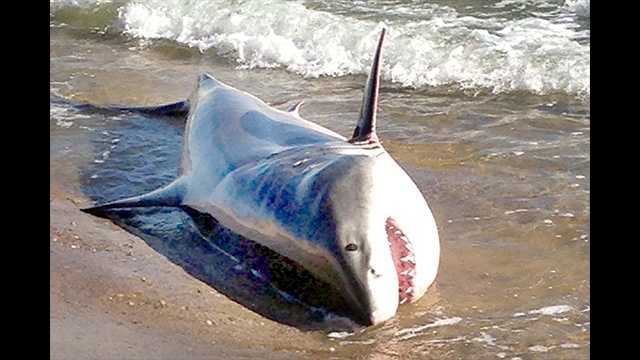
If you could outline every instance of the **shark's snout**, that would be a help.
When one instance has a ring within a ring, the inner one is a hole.
[[[356,265],[351,269],[344,273],[352,273],[352,275],[347,275],[347,293],[351,299],[351,304],[354,311],[362,322],[368,326],[381,323],[391,318],[396,314],[399,303],[398,292],[398,279],[392,262],[390,258],[385,261],[375,261],[383,259],[380,255],[376,253],[374,261],[369,261],[367,265],[355,262],[351,265]]]
[[[383,309],[378,309],[372,312],[369,316],[369,326],[371,326],[379,324],[384,322],[395,316],[397,309],[385,308],[381,308]]]
[[[397,292],[393,290],[389,291],[389,285],[383,284],[385,278],[384,275],[371,281],[361,288],[354,303],[354,310],[363,323],[368,326],[379,324],[393,317],[397,313],[398,303]]]
[[[374,235],[370,235],[360,246],[362,253],[353,255],[345,265],[351,268],[345,271],[348,276],[347,283],[353,304],[362,319],[369,325],[379,324],[393,317],[396,313],[399,305],[413,301],[420,296],[416,276],[416,265],[417,261],[414,246],[399,223],[392,217],[387,217],[383,225],[384,233],[378,232]]]

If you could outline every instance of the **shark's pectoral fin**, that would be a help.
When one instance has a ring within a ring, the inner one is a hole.
[[[99,214],[109,209],[143,207],[178,207],[183,205],[183,200],[186,193],[186,186],[184,178],[179,178],[170,184],[164,187],[142,195],[136,196],[81,209],[83,211],[94,215]]]
[[[385,33],[385,29],[382,29],[378,42],[377,48],[375,53],[371,70],[369,74],[364,92],[362,105],[358,122],[352,137],[348,142],[355,143],[374,143],[378,142],[378,138],[376,134],[376,121],[377,113],[380,82],[380,72],[382,60],[382,47]]]
[[[112,106],[99,106],[91,104],[74,104],[75,107],[81,110],[116,112],[120,112],[125,111],[160,116],[165,116],[186,117],[189,111],[189,101],[180,101],[178,102],[154,106],[134,107]]]

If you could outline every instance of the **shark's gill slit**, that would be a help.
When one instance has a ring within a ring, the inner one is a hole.
[[[385,228],[393,260],[398,278],[399,288],[398,288],[400,304],[413,300],[415,271],[416,264],[414,251],[411,242],[403,232],[397,222],[392,217],[388,217],[385,224]]]

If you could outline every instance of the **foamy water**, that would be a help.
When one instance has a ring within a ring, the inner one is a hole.
[[[590,0],[565,0],[565,4],[570,10],[574,12],[579,16],[586,17],[590,17]]]
[[[204,51],[213,51],[243,68],[282,68],[305,77],[336,76],[367,73],[378,33],[383,26],[388,29],[382,78],[408,87],[443,86],[486,89],[496,93],[523,90],[541,94],[563,92],[587,99],[590,95],[590,29],[579,21],[589,17],[589,1],[569,0],[565,2],[537,1],[530,2],[507,0],[491,3],[479,9],[407,2],[385,5],[373,5],[362,2],[312,2],[275,0],[259,1],[206,0],[185,2],[180,0],[135,0],[118,5],[118,19],[113,20],[125,35],[145,40],[165,39]],[[89,6],[90,0],[51,1],[54,7],[73,6]],[[93,1],[101,5],[107,1]]]

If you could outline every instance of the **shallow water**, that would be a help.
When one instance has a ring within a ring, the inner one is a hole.
[[[395,77],[389,67],[382,86],[379,134],[386,148],[411,175],[428,200],[438,224],[442,247],[441,265],[435,285],[418,303],[401,307],[397,317],[380,326],[364,330],[346,328],[341,320],[323,322],[306,307],[286,300],[287,294],[264,290],[264,298],[279,304],[275,313],[264,316],[311,331],[323,348],[334,347],[336,357],[391,358],[501,358],[572,359],[589,357],[590,340],[589,251],[590,109],[584,86],[589,87],[588,74],[552,72],[548,76],[554,79],[540,89],[521,84],[510,88],[499,81],[484,86],[471,77],[449,77],[440,82],[426,79],[416,87]],[[351,133],[358,113],[365,79],[359,65],[346,69],[344,76],[309,76],[284,62],[275,68],[253,67],[250,60],[239,68],[236,56],[238,48],[213,45],[203,53],[174,41],[173,34],[151,41],[124,35],[115,18],[123,19],[136,3],[86,1],[78,7],[53,2],[51,16],[51,113],[50,122],[52,177],[96,200],[111,199],[144,192],[170,181],[177,172],[183,128],[180,120],[81,112],[59,101],[57,96],[100,104],[151,104],[181,100],[192,91],[198,73],[205,71],[282,109],[303,98],[302,116],[347,136]],[[535,1],[500,1],[481,6],[467,1],[441,1],[424,8],[410,2],[391,1],[351,7],[342,2],[308,1],[295,6],[364,21],[346,30],[369,32],[369,22],[387,21],[400,33],[415,23],[448,19],[453,34],[472,18],[500,18],[523,25],[535,15],[561,23],[570,17],[582,50],[588,45],[588,12],[571,2]],[[122,225],[139,235],[160,253],[173,254],[185,250],[162,241],[161,232],[186,221],[184,213],[141,213],[130,215]],[[235,264],[227,258],[211,269],[193,269],[194,276],[211,276],[213,285],[224,285],[230,278],[219,268]],[[390,38],[385,51],[390,63],[416,67],[398,52],[404,35]],[[196,261],[223,251],[235,257],[234,248],[200,250],[196,243],[190,251],[203,253]],[[558,61],[572,57],[573,64],[582,64],[580,54],[556,53]],[[247,268],[234,278],[252,281],[251,269]],[[241,285],[224,293],[242,299]],[[194,259],[167,256],[185,267]],[[367,62],[364,49],[356,62]],[[467,64],[488,71],[494,68]],[[396,9],[388,15],[383,10]]]

